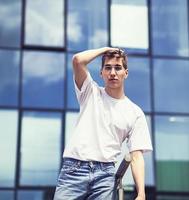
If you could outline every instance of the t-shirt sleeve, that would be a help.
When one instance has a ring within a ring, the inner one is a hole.
[[[73,80],[76,94],[78,102],[80,105],[83,104],[91,92],[92,88],[92,84],[93,80],[89,72],[88,73],[86,79],[85,79],[81,88],[81,89],[78,88],[76,82],[75,83],[75,78],[73,75]]]
[[[144,113],[142,112],[143,113],[139,116],[138,116],[130,133],[128,139],[127,143],[129,151],[130,152],[138,150],[142,150],[144,152],[151,151],[153,150],[151,140],[149,131],[146,120]]]

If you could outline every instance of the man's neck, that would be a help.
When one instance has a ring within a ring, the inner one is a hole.
[[[106,93],[113,98],[118,99],[123,99],[125,96],[124,90],[122,88],[118,90],[119,89],[115,88],[117,89],[105,88]]]

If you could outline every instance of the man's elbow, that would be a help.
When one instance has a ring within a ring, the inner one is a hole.
[[[137,162],[135,161],[139,161],[143,163],[144,163],[144,159],[143,154],[141,150],[139,150],[131,152],[131,164]]]
[[[72,60],[73,66],[75,66],[79,64],[81,62],[78,55],[76,53],[74,56],[73,54]]]
[[[74,56],[73,54],[72,61],[73,66],[80,66],[85,64],[83,59],[82,59],[80,55],[76,54]]]

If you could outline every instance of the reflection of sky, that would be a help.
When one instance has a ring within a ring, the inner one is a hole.
[[[184,1],[177,0],[173,1],[164,1],[162,4],[162,1],[152,1],[152,21],[153,27],[152,31],[153,45],[153,51],[156,55],[187,56],[188,56],[189,51],[188,44],[188,10],[187,6],[188,2],[186,0]]]
[[[3,200],[14,200],[14,192],[9,190],[2,191],[1,189],[0,194],[0,199]]]
[[[9,103],[13,101],[17,101],[18,80],[19,70],[19,61],[20,55],[18,51],[12,51],[4,50],[0,50],[0,82],[1,80],[0,87],[0,92],[1,98],[0,102]]]
[[[1,14],[0,21],[0,43],[1,45],[10,46],[19,46],[20,38],[20,33],[21,15],[21,1],[17,1],[8,0],[4,1],[0,1],[0,16]]]
[[[150,74],[149,59],[143,58],[138,58],[131,57],[128,61],[128,65],[129,73],[128,77],[125,82],[125,91],[126,95],[138,105],[145,111],[149,111],[151,110],[150,103]]]
[[[189,70],[188,66],[189,62],[185,60],[173,60],[165,59],[167,60],[159,59],[155,59],[154,62],[154,70],[155,102],[155,107],[156,111],[171,112],[189,112],[189,105],[188,107],[189,97],[188,87],[189,83]]]
[[[68,16],[68,27],[67,31],[68,37],[68,47],[69,49],[78,50],[94,48],[102,47],[103,46],[107,46],[108,37],[107,32],[107,15],[105,14],[107,11],[107,5],[106,1],[102,1],[100,2],[101,6],[96,2],[91,0],[83,0],[82,3],[76,1],[70,0],[68,5],[69,9]]]
[[[63,25],[64,21],[63,20],[63,12],[64,8],[63,3],[65,1],[59,0],[55,1],[47,0],[46,1],[42,0],[35,1],[31,0],[28,0],[26,6],[27,6],[26,11],[26,42],[27,44],[31,44],[57,46],[63,46],[64,42],[63,38],[64,34]],[[45,6],[43,5],[45,2]]]
[[[32,113],[31,117],[28,113],[23,117],[22,136],[22,141],[21,156],[22,160],[21,165],[22,172],[21,175],[21,184],[39,184],[46,185],[47,183],[51,185],[55,183],[60,163],[60,154],[61,136],[60,138],[61,132],[61,115],[55,117],[55,116],[48,114],[47,117],[39,115],[35,112],[35,117]]]
[[[172,160],[189,161],[189,118],[187,117],[165,117],[161,116],[163,117],[156,117],[156,135],[155,133],[156,145],[155,149],[156,151],[156,159],[159,160]]]
[[[1,83],[0,86],[0,90],[4,90],[8,85],[13,85],[17,83],[18,77],[16,78],[14,78],[16,74],[19,74],[19,65],[18,67],[19,61],[19,52],[15,51],[0,50],[0,62],[1,66],[0,70],[1,74],[0,72]]]
[[[131,48],[146,49],[148,48],[148,19],[147,6],[145,5],[140,5],[139,7],[137,2],[133,2],[133,4],[128,5],[113,3],[111,6],[111,37],[112,45],[114,46],[118,46]]]
[[[18,199],[21,200],[44,200],[42,199],[46,200],[44,198],[44,191],[26,191],[22,190],[24,191],[19,190],[18,193]]]
[[[60,53],[56,53],[32,52],[25,52],[24,55],[24,80],[22,81],[26,82],[33,78],[39,78],[43,79],[44,83],[47,84],[48,84],[59,81],[63,78],[64,78],[64,54]]]
[[[3,186],[13,186],[14,182],[14,174],[16,158],[16,153],[17,129],[18,117],[18,113],[15,111],[2,111],[1,109],[0,114],[0,159],[0,185]]]
[[[64,104],[64,97],[63,99],[64,92],[64,53],[58,53],[36,52],[25,52],[24,55],[23,79],[23,104],[28,106],[53,107],[58,108],[62,108]]]
[[[17,1],[9,3],[1,3],[4,1],[1,1],[0,4],[1,5],[0,8],[1,17],[0,20],[0,24],[6,25],[7,29],[13,29],[17,27],[19,23],[18,13],[19,15],[18,5]],[[8,20],[7,19],[6,24],[3,23],[7,16],[8,16],[13,19],[15,20]]]
[[[68,32],[69,40],[70,40],[74,43],[78,43],[77,42],[82,40],[82,37],[84,37],[84,35],[82,35],[82,30],[80,25],[79,24],[79,13],[73,12],[74,13],[70,13],[68,14],[69,24],[67,32]]]

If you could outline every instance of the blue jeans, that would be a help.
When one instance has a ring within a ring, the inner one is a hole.
[[[92,161],[82,161],[70,158],[64,158],[63,162],[63,166],[60,173],[54,197],[54,200],[111,200],[115,200],[116,191],[115,186],[115,167],[114,163],[107,163]]]

